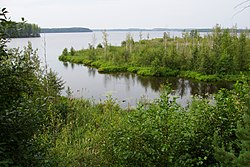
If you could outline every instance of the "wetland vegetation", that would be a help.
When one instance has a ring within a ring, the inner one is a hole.
[[[90,66],[97,67],[99,72],[107,73],[120,72],[131,72],[146,76],[178,76],[196,79],[202,81],[217,81],[222,80],[233,81],[237,81],[242,73],[247,77],[249,76],[250,41],[248,37],[248,30],[238,33],[237,29],[222,29],[218,26],[216,26],[211,33],[201,36],[196,29],[189,32],[183,32],[182,37],[173,37],[171,38],[169,34],[165,32],[162,38],[147,40],[140,38],[139,42],[134,41],[130,33],[127,34],[126,40],[121,43],[121,46],[111,46],[108,42],[108,34],[103,31],[103,44],[98,44],[96,48],[95,48],[94,44],[89,44],[89,49],[79,50],[77,51],[72,47],[69,51],[66,47],[58,60]]]
[[[142,101],[134,108],[123,109],[110,97],[99,103],[86,99],[74,99],[69,88],[66,96],[62,96],[63,82],[53,71],[41,66],[36,50],[32,48],[31,43],[21,51],[17,49],[7,49],[6,44],[8,40],[4,30],[0,28],[0,107],[0,166],[116,166],[245,166],[249,166],[250,154],[250,99],[248,77],[241,75],[232,90],[221,89],[216,95],[213,103],[206,99],[196,96],[190,105],[184,108],[177,104],[174,98],[170,98],[171,86],[167,85],[162,87],[161,96],[152,102]],[[95,49],[91,46],[88,50],[75,51],[72,47],[70,51],[64,50],[61,60],[95,66],[104,72],[115,72],[128,70],[143,75],[179,75],[183,71],[192,71],[195,75],[202,74],[206,77],[211,76],[237,75],[241,72],[246,73],[249,67],[249,39],[245,33],[238,35],[227,30],[222,32],[217,26],[213,35],[202,37],[198,35],[191,36],[188,34],[187,41],[183,38],[170,38],[166,35],[163,39],[145,40],[134,42],[130,36],[121,47],[109,46],[107,42]],[[12,23],[5,19],[6,10],[2,9],[0,13],[1,18],[0,23],[2,27]],[[212,40],[212,44],[208,45]]]

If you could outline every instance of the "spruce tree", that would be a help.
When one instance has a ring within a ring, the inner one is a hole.
[[[245,112],[243,116],[243,121],[238,123],[236,134],[241,143],[240,146],[241,146],[241,150],[239,155],[236,161],[237,166],[242,167],[249,167],[250,165],[250,107],[250,103],[249,101],[248,108]]]
[[[245,167],[249,167],[250,165],[250,98],[248,93],[249,91],[249,86],[248,88],[246,81],[241,87],[240,98],[245,100],[244,101],[246,105],[244,109],[240,112],[244,112],[242,115],[242,120],[241,118],[238,122],[236,130],[235,128],[235,133],[237,137],[236,141],[230,143],[226,148],[224,144],[222,144],[222,147],[217,146],[219,145],[221,141],[220,141],[218,133],[215,133],[214,140],[213,145],[214,143],[215,157],[217,161],[219,161],[220,166],[226,166]],[[232,149],[232,146],[237,143],[240,149],[237,151],[234,149]],[[235,111],[238,112],[240,111]]]

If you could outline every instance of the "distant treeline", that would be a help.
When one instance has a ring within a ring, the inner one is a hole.
[[[126,29],[91,29],[94,31],[103,31],[101,32],[106,31],[140,31],[138,32],[143,31],[164,31],[169,32],[173,31],[182,32],[189,32],[193,30],[194,29],[189,29],[173,28],[155,28],[151,29],[135,28],[128,28]],[[206,28],[204,29],[195,29],[199,32],[212,32],[212,29]]]
[[[213,28],[200,28],[196,29],[188,28],[184,29],[180,28],[157,28],[149,29],[133,28],[128,28],[126,29],[91,29],[94,31],[103,31],[101,32],[106,31],[140,31],[138,32],[143,31],[164,31],[169,32],[173,31],[182,32],[191,32],[192,30],[196,30],[198,32],[213,32]],[[238,34],[239,33],[241,32],[245,32],[248,30],[244,29],[237,29]],[[221,28],[223,29],[221,30],[227,30],[225,29]]]
[[[41,33],[63,33],[78,32],[91,32],[93,31],[87,28],[74,27],[72,28],[43,28],[41,29]]]
[[[4,31],[8,38],[18,38],[35,37],[40,37],[40,28],[37,24],[33,24],[22,22],[11,22],[11,24],[9,24],[3,28],[2,25],[0,28]]]

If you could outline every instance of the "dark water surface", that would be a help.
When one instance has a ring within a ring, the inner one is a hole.
[[[38,49],[38,53],[40,58],[43,63],[45,62],[45,54],[46,52],[47,62],[50,68],[57,73],[65,82],[65,87],[70,87],[73,92],[73,96],[79,98],[91,98],[97,100],[104,100],[109,95],[116,99],[121,106],[125,107],[129,105],[135,106],[138,101],[142,98],[151,99],[159,97],[160,88],[161,84],[167,83],[167,82],[171,84],[173,89],[172,96],[180,96],[176,101],[185,107],[191,99],[191,96],[195,95],[199,95],[203,97],[208,97],[208,95],[215,93],[221,88],[231,88],[233,84],[223,83],[208,83],[180,78],[176,78],[144,77],[126,73],[114,74],[99,74],[96,69],[74,64],[61,62],[57,59],[65,47],[69,49],[72,45],[75,49],[80,49],[87,48],[89,43],[93,43],[93,34],[95,34],[97,44],[102,42],[102,32],[94,32],[92,33],[82,33],[42,34],[42,38],[34,38],[12,39],[8,47],[18,47],[22,48],[30,41],[33,47]],[[126,37],[127,32],[108,32],[109,36],[108,35],[109,42],[113,45],[119,45]],[[150,38],[158,38],[163,36],[163,32],[158,31],[154,32],[150,31],[150,32],[143,32],[143,38],[147,37],[149,33]],[[134,37],[135,41],[139,41],[139,32],[131,32],[132,36]],[[172,32],[170,36],[180,36],[182,32]],[[46,40],[46,49],[44,49],[45,43]],[[64,96],[66,91],[62,91]]]

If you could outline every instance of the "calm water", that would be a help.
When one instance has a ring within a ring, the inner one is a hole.
[[[29,40],[32,44],[33,48],[37,48],[39,56],[42,62],[44,62],[46,52],[48,66],[60,76],[65,82],[65,87],[70,87],[73,92],[74,97],[81,98],[92,98],[96,100],[102,100],[106,99],[106,96],[111,94],[123,107],[130,105],[135,106],[139,99],[144,98],[151,99],[159,97],[159,93],[160,85],[167,82],[171,83],[173,88],[173,95],[179,96],[177,101],[184,106],[186,106],[190,100],[190,96],[197,94],[203,96],[217,92],[220,87],[230,87],[230,85],[223,83],[213,83],[215,84],[194,81],[180,78],[170,78],[144,77],[126,73],[120,74],[99,74],[97,70],[95,69],[69,63],[63,63],[58,60],[58,57],[64,48],[70,49],[71,45],[76,49],[80,49],[87,48],[89,43],[93,43],[97,44],[102,42],[102,32],[94,32],[92,33],[73,33],[51,34],[42,34],[42,38],[32,38],[12,39],[8,47],[18,47],[22,48],[27,45]],[[113,45],[120,45],[121,41],[125,40],[127,32],[108,32],[109,36],[108,35],[109,42]],[[163,32],[151,32],[142,32],[144,40],[148,37],[150,38],[163,37]],[[131,32],[135,41],[139,41],[139,32]],[[181,32],[170,32],[171,36],[181,36]],[[93,34],[95,34],[96,40],[93,40]],[[44,49],[45,43],[46,40],[46,49]],[[65,91],[63,93],[65,96]]]

